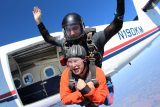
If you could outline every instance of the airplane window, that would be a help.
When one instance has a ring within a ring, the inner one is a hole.
[[[50,67],[46,67],[44,70],[44,73],[47,78],[49,77],[53,77],[54,73],[54,68],[52,66],[48,66]]]
[[[33,83],[33,75],[30,73],[26,73],[28,74],[24,74],[23,77],[23,82],[25,85],[29,85]]]
[[[15,85],[17,89],[21,87],[21,83],[19,78],[15,78],[14,81]]]

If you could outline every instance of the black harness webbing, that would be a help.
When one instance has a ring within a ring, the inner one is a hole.
[[[96,67],[95,62],[96,58],[95,60],[95,54],[97,53],[97,49],[93,42],[92,41],[92,37],[95,32],[88,32],[87,37],[87,43],[89,55],[88,57],[89,63],[89,69],[91,72],[91,80],[94,84],[95,87],[99,86],[98,85],[98,81],[96,79]]]
[[[76,86],[75,88],[76,82],[72,75],[72,71],[70,69],[69,74],[69,87],[72,91],[76,91]]]

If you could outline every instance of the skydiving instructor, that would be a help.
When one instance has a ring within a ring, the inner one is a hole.
[[[79,14],[73,12],[69,13],[63,18],[62,23],[61,25],[63,30],[64,36],[64,38],[58,39],[55,37],[50,36],[49,32],[48,31],[44,25],[41,18],[41,10],[37,7],[38,6],[34,7],[33,12],[34,19],[37,25],[39,30],[45,41],[53,45],[55,45],[61,47],[65,56],[66,52],[66,50],[72,46],[73,45],[78,44],[84,47],[88,54],[90,49],[88,46],[88,41],[87,43],[88,36],[88,32],[91,32],[92,36],[91,40],[93,47],[94,45],[94,50],[96,50],[96,55],[94,55],[96,60],[95,61],[95,65],[99,67],[103,66],[102,65],[102,58],[104,51],[104,47],[107,42],[122,28],[123,24],[123,18],[125,11],[125,1],[123,0],[117,0],[117,6],[114,19],[113,20],[104,30],[97,32],[92,29],[89,29],[85,28],[85,25],[82,18]],[[112,85],[107,85],[112,87],[109,87],[109,91],[113,93],[113,86],[111,80],[111,78],[107,76],[107,83],[109,83]],[[65,59],[64,57],[64,61],[61,63],[65,65]],[[107,14],[107,9],[106,12],[105,14]],[[106,4],[106,6],[110,6],[108,5]]]

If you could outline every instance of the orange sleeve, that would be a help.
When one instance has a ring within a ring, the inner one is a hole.
[[[74,91],[76,92],[72,92],[72,91],[69,87],[69,69],[66,68],[63,72],[61,76],[60,85],[60,91],[61,101],[64,102],[62,103],[67,105],[72,104],[77,104],[83,101],[84,99],[84,98],[78,90]]]
[[[90,89],[92,90],[88,93],[84,95],[84,96],[89,98],[90,100],[91,101],[97,104],[103,104],[105,100],[106,97],[109,93],[106,83],[106,79],[104,73],[101,69],[102,68],[98,68],[97,66],[96,71],[96,78],[99,84],[100,85],[96,88],[94,89]]]

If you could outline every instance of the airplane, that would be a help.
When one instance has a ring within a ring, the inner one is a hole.
[[[3,107],[53,107],[66,106],[61,103],[59,92],[60,82],[61,73],[65,67],[61,66],[59,59],[62,53],[60,48],[49,44],[45,42],[41,36],[36,37],[24,40],[6,45],[0,47],[0,76],[1,80],[0,85],[0,106]],[[112,76],[117,73],[125,66],[129,63],[131,66],[131,61],[145,49],[150,46],[155,39],[160,36],[160,10],[158,7],[159,0],[133,0],[133,2],[137,12],[137,16],[135,17],[133,21],[124,22],[122,29],[113,37],[111,39],[105,46],[105,51],[103,57],[103,61],[102,68],[106,75]],[[58,38],[63,37],[63,32],[56,32],[50,34]],[[96,32],[102,30],[107,26],[105,25],[101,25],[99,26],[95,26],[92,28],[96,28]]]

